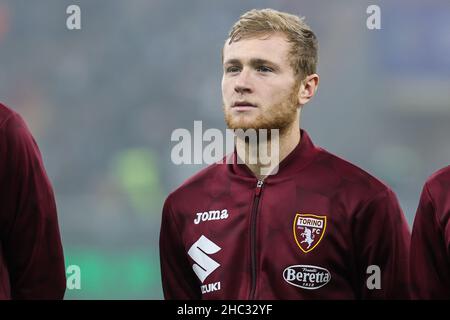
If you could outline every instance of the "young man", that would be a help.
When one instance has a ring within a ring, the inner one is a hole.
[[[419,205],[414,221],[411,244],[410,268],[412,284],[412,298],[417,299],[450,299],[450,166],[437,172],[430,177],[424,185]]]
[[[201,171],[169,195],[164,205],[160,238],[160,249],[163,290],[166,299],[382,299],[408,298],[408,258],[409,230],[394,193],[384,184],[360,169],[314,145],[306,132],[300,129],[300,113],[303,107],[315,94],[319,81],[316,71],[317,55],[317,41],[314,34],[304,21],[296,16],[269,9],[249,11],[233,26],[223,49],[223,77],[222,82],[223,108],[227,125],[232,129],[279,129],[279,144],[275,150],[279,160],[271,174],[262,174],[262,160],[252,164],[244,154],[254,147],[238,135],[232,164],[214,164]],[[245,159],[245,164],[239,164],[237,159]]]
[[[0,299],[62,299],[64,295],[66,284],[64,260],[57,218],[57,214],[53,191],[45,171],[39,150],[25,123],[17,113],[0,104]]]

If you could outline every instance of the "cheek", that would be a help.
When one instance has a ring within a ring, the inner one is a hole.
[[[265,102],[266,101],[267,101],[269,105],[277,105],[283,102],[287,97],[287,96],[284,90],[280,88],[277,90],[278,89],[271,87],[273,88],[267,88],[267,90],[262,90],[261,94]]]
[[[294,83],[295,82],[288,81],[284,81],[279,83],[275,83],[268,87],[264,90],[262,92],[268,100],[272,102],[272,104],[278,104],[283,102],[290,98],[293,89]]]

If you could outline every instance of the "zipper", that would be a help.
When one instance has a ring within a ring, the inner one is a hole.
[[[260,196],[263,184],[263,180],[258,180],[255,190],[255,195],[253,201],[251,216],[250,237],[251,266],[251,288],[249,296],[249,300],[254,300],[256,287],[256,280],[257,266],[256,262],[257,258],[256,245],[256,228],[257,214],[260,198]]]

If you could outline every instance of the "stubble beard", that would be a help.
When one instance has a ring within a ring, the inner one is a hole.
[[[270,136],[270,129],[279,129],[280,137],[291,128],[297,117],[298,101],[298,95],[299,83],[296,83],[293,87],[287,99],[278,104],[271,107],[264,112],[260,112],[254,120],[245,119],[245,116],[233,116],[232,111],[223,104],[223,106],[225,121],[229,129],[234,129],[232,130],[240,129],[244,131],[251,129],[258,131],[265,128]]]

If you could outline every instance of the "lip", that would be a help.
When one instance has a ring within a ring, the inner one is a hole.
[[[257,106],[249,102],[245,101],[241,101],[239,102],[235,102],[232,107],[232,108],[237,110],[240,111],[248,110],[252,109],[257,108]]]

